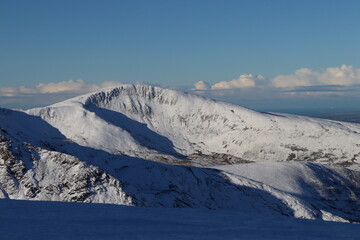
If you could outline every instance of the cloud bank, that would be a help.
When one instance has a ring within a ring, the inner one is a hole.
[[[343,65],[339,67],[333,67],[327,68],[322,71],[315,71],[308,68],[303,68],[296,71],[292,74],[288,75],[279,75],[272,79],[272,84],[274,87],[285,88],[291,88],[309,86],[334,85],[347,86],[356,84],[360,84],[360,69],[352,66]]]
[[[343,65],[339,67],[330,67],[321,71],[317,71],[307,68],[298,69],[293,74],[285,75],[279,75],[271,79],[267,79],[261,75],[247,74],[240,75],[238,78],[230,81],[221,81],[212,85],[206,82],[202,81],[195,83],[195,87],[194,90],[211,90],[212,94],[219,95],[219,91],[224,90],[233,90],[248,89],[265,88],[272,91],[276,90],[284,93],[301,94],[317,94],[315,93],[324,94],[335,94],[351,92],[353,88],[357,90],[359,89],[360,81],[360,68],[354,68],[353,66]],[[236,93],[236,91],[227,91],[227,93]]]
[[[197,82],[192,91],[203,96],[212,98],[263,111],[287,111],[291,109],[359,109],[360,103],[360,69],[349,65],[342,65],[338,67],[330,67],[319,71],[306,68],[302,68],[297,70],[291,74],[285,75],[278,75],[273,78],[266,78],[261,75],[249,74],[244,74],[235,79],[228,81],[221,81],[210,84],[204,81]]]
[[[291,74],[286,75],[282,74],[271,78],[267,78],[261,75],[251,74],[243,74],[236,78],[228,81],[219,81],[212,84],[205,81],[196,82],[193,87],[174,87],[181,90],[192,92],[208,97],[241,105],[256,109],[260,107],[268,109],[272,109],[277,106],[293,108],[297,106],[315,107],[319,105],[326,106],[360,106],[360,69],[349,65],[343,65],[338,67],[331,67],[318,71],[307,68],[302,68],[297,70]],[[27,87],[23,86],[15,87],[0,87],[0,107],[17,108],[29,108],[48,105],[79,95],[99,90],[103,88],[114,86],[121,84],[120,82],[110,81],[99,83],[87,83],[82,80],[70,80],[59,82],[41,83],[33,87]]]
[[[262,76],[260,75],[246,74],[242,74],[244,75],[240,75],[237,79],[234,79],[230,81],[223,81],[210,85],[209,83],[202,81],[195,83],[195,87],[194,90],[208,90],[213,89],[211,90],[232,89],[249,88],[253,87],[260,86],[264,85],[267,80]]]
[[[242,74],[244,75],[240,75],[237,79],[234,79],[230,81],[222,81],[213,85],[212,85],[211,89],[226,89],[241,88],[245,88],[254,87],[260,85],[266,79],[262,76],[260,75],[246,74]]]
[[[73,97],[105,88],[119,85],[122,83],[115,81],[106,81],[98,84],[92,83],[87,83],[82,80],[68,80],[70,81],[55,82],[45,83],[41,83],[33,87],[26,87],[22,86],[16,87],[4,87],[0,88],[0,107],[13,108],[19,108],[28,109],[30,108],[44,106],[56,103]]]
[[[87,83],[82,80],[69,80],[69,81],[42,83],[39,84],[34,87],[26,87],[22,86],[18,87],[6,87],[0,88],[0,96],[5,97],[15,97],[24,95],[45,94],[70,93],[80,94],[92,92],[104,88],[114,86],[121,84],[120,82],[112,81],[106,81],[99,84]]]

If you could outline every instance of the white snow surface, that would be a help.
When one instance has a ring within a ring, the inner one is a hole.
[[[355,224],[328,222],[316,220],[292,219],[279,216],[267,216],[256,214],[250,214],[234,211],[220,211],[185,209],[143,208],[100,204],[21,201],[9,200],[0,200],[0,233],[2,239],[12,240],[71,239],[76,240],[85,239],[89,240],[96,239],[102,239],[106,240],[115,239],[203,239],[244,239],[251,240],[255,239],[270,240],[291,239],[332,240],[357,240],[360,233],[360,226]]]
[[[259,182],[265,183],[268,185],[285,192],[298,195],[308,194],[310,198],[311,192],[307,192],[307,188],[317,186],[318,190],[324,188],[324,184],[325,176],[331,172],[335,173],[327,180],[334,181],[342,179],[353,179],[355,185],[360,179],[354,178],[352,177],[353,172],[346,169],[347,168],[331,167],[325,167],[315,164],[273,162],[261,162],[259,163],[255,163],[236,165],[225,165],[216,167],[216,168],[224,171],[233,174]]]

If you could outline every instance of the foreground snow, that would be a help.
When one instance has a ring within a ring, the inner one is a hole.
[[[154,209],[112,205],[75,203],[45,202],[5,200],[0,200],[0,234],[2,239],[12,240],[19,239],[39,240],[44,239],[143,239],[245,239],[310,239],[314,240],[347,239],[359,239],[360,226],[356,224],[327,222],[312,220],[291,219],[286,217],[249,214],[233,211],[152,208]]]

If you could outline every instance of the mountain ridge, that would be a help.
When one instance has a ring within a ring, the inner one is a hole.
[[[98,127],[106,136],[103,141],[116,134],[125,141],[114,140],[114,144],[105,144],[108,151],[113,153],[119,151],[127,155],[150,159],[159,156],[163,158],[168,158],[170,163],[178,163],[177,159],[186,159],[189,164],[209,166],[229,162],[236,163],[258,161],[309,161],[342,166],[359,169],[360,157],[360,125],[285,114],[259,113],[242,107],[172,90],[143,85],[123,85],[116,88],[112,88],[65,101],[48,107],[28,110],[27,113],[41,117],[57,128],[69,138],[80,144],[106,150],[93,141],[94,137],[98,141],[102,133],[97,132],[96,137],[87,135],[86,130],[78,126],[73,127],[73,122],[91,122],[96,132]],[[223,154],[223,161],[213,163],[210,157],[215,154]],[[140,154],[148,147],[146,155]],[[207,165],[206,161],[212,162]]]

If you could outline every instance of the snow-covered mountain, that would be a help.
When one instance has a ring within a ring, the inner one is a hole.
[[[360,222],[360,172],[348,168],[359,169],[360,135],[360,125],[287,115],[265,114],[256,112],[237,106],[219,102],[171,90],[142,85],[124,85],[79,97],[47,107],[21,111],[0,109],[0,198],[108,203],[152,207],[183,207],[217,209],[232,209],[249,213],[253,212],[277,214],[300,218]],[[350,168],[324,166],[317,163],[346,166]]]
[[[168,89],[144,85],[123,85],[117,87],[71,99],[48,107],[29,110],[28,114],[39,116],[58,130],[68,139],[81,145],[103,150],[115,154],[121,154],[170,163],[207,166],[248,162],[267,161],[301,161],[314,162],[347,167],[360,170],[360,125],[284,114],[260,113],[238,106],[208,99]]]

